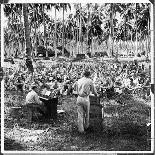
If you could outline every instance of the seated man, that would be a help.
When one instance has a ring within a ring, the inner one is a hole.
[[[42,100],[41,102],[37,93],[38,91],[37,85],[33,84],[32,84],[31,88],[32,90],[27,94],[26,99],[26,105],[29,109],[31,113],[32,111],[30,118],[30,119],[34,119],[32,118],[33,116],[33,112],[34,108],[38,110],[37,111],[43,115],[44,117],[45,115],[45,109],[46,111],[44,104],[43,106]]]

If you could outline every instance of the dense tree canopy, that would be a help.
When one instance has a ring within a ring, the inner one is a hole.
[[[27,11],[28,19],[28,23],[30,31],[30,40],[32,45],[32,51],[36,50],[38,46],[43,45],[46,49],[50,46],[52,48],[56,50],[56,47],[61,45],[64,49],[68,43],[74,42],[78,48],[82,46],[83,49],[86,44],[87,49],[92,49],[92,46],[96,43],[100,45],[104,42],[107,44],[107,48],[111,51],[111,47],[108,44],[108,40],[111,39],[112,40],[112,44],[116,41],[136,41],[145,40],[150,37],[150,4],[136,3],[107,3],[105,4],[89,3],[85,5],[81,5],[80,3],[71,4],[67,3],[61,3],[41,4],[38,3],[34,4],[28,4]],[[24,53],[24,50],[26,38],[24,36],[24,29],[25,31],[22,9],[23,11],[23,4],[4,4],[4,11],[5,15],[8,19],[7,27],[5,27],[4,35],[5,45],[15,47],[19,49],[20,44]],[[57,18],[57,12],[62,12],[62,18]],[[67,19],[65,16],[65,12],[67,12]],[[112,45],[112,53],[113,51],[114,45]],[[52,11],[55,10],[55,13]]]

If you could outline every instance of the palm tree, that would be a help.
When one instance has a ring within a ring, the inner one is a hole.
[[[148,46],[147,44],[148,47],[146,58],[148,58],[148,52],[150,52],[150,43],[149,45],[150,41],[150,5],[148,4],[142,4],[141,9],[139,12],[139,18],[137,20],[137,24],[138,32],[143,34],[142,35],[141,37],[143,38],[147,38],[148,42]]]
[[[49,34],[47,32],[49,31],[45,30],[48,28],[48,30],[50,25],[52,26],[51,22],[52,24],[53,20],[52,22],[49,17],[46,13],[46,11],[53,9],[51,8],[56,4],[50,3],[52,4],[29,4],[29,16],[31,29],[34,28],[34,34],[36,34],[35,37],[33,37],[34,39],[36,51],[37,51],[37,46],[42,44],[42,42],[46,50],[46,57],[48,57],[47,45],[48,37]],[[40,33],[39,29],[42,24],[44,28],[43,34],[41,33]],[[50,34],[52,34],[53,29],[52,28],[49,30],[52,30]],[[39,31],[36,33],[37,29]]]
[[[77,46],[77,50],[79,54],[79,14],[80,10],[79,12],[80,7],[80,3],[76,3],[75,2],[74,7],[76,10],[75,16],[74,16],[76,19],[76,28],[77,26],[76,31],[76,36]]]
[[[37,43],[37,33],[36,32],[37,28],[37,24],[36,21],[37,23],[36,16],[36,11],[35,7],[33,7],[33,11],[34,15],[32,16],[34,16],[34,20],[35,30],[35,42],[34,40],[35,44],[34,42],[35,46],[35,57],[37,54],[37,46],[38,48]]]
[[[54,34],[55,38],[54,36],[55,40],[54,45],[55,54],[55,58],[57,58],[57,16],[56,11],[59,10],[60,6],[59,3],[57,3],[54,5],[55,11],[55,36]]]
[[[31,51],[32,47],[31,49],[30,35],[30,29],[28,19],[28,5],[29,4],[25,3],[23,5],[23,13],[24,19],[25,33],[26,45],[26,49],[30,49],[26,51],[27,53],[27,57],[31,57]]]
[[[123,6],[123,12],[122,10],[121,15],[124,20],[124,21],[121,22],[119,26],[119,29],[121,29],[121,33],[123,33],[120,35],[124,37],[122,38],[126,45],[127,43],[128,45],[128,40],[131,38],[132,41],[131,33],[132,34],[134,28],[134,24],[130,21],[133,19],[134,19],[134,13],[133,4],[129,3],[127,3],[127,4]],[[127,57],[129,54],[129,48],[127,48]]]
[[[100,39],[100,43],[101,42],[105,41],[106,43],[107,48],[108,52],[111,51],[108,55],[114,56],[114,39],[118,37],[116,35],[117,33],[117,26],[118,20],[114,17],[116,17],[117,12],[120,13],[121,13],[123,9],[123,5],[125,4],[115,3],[107,3],[103,5],[101,5],[101,10],[102,16],[101,20],[103,20],[104,27],[104,31],[103,35]],[[117,53],[115,56],[117,57]]]
[[[49,19],[45,13],[45,9],[47,10],[50,8],[46,7],[50,4],[34,4],[33,7],[34,15],[32,15],[31,19],[32,17],[33,21],[35,26],[35,31],[36,33],[37,23],[38,22],[38,26],[39,28],[40,24],[43,24],[44,29],[43,34],[43,44],[46,50],[46,58],[48,57],[47,44],[47,36],[46,29],[46,25],[49,20]],[[36,21],[37,18],[38,21]],[[35,40],[38,38],[34,37],[36,38]],[[37,44],[36,47],[37,49]]]
[[[23,34],[22,36],[23,30],[23,26],[21,22],[21,13],[22,5],[20,4],[5,4],[4,7],[4,14],[7,18],[8,16],[8,27],[9,31],[8,34],[10,31],[10,36],[12,39],[11,38],[9,45],[7,46],[10,46],[10,52],[9,50],[10,55],[13,55],[13,50],[12,52],[11,47],[14,51],[14,47],[20,51],[20,43],[22,43],[23,39]],[[13,36],[14,38],[14,39],[12,38]]]
[[[113,50],[114,46],[114,36],[115,38],[114,33],[115,35],[114,26],[115,28],[114,21],[116,21],[117,22],[115,18],[116,16],[117,11],[119,13],[121,13],[123,11],[124,5],[125,4],[117,3],[111,3],[110,9],[111,11],[110,15],[111,23],[111,35],[110,35],[112,39],[112,56],[114,56],[114,50],[113,52],[114,48]],[[117,53],[115,56],[117,60]]]
[[[73,48],[70,48],[70,51],[72,51],[71,56],[73,56],[75,52],[75,46],[74,46],[76,43],[76,22],[74,17],[73,14],[69,14],[68,19],[67,17],[67,22],[66,27],[67,31],[69,34],[69,38],[67,39],[70,39],[71,47]]]
[[[136,59],[137,58],[138,46],[138,39],[137,26],[137,3],[135,3],[135,25],[136,29],[135,27],[136,31],[136,49],[134,58]]]
[[[47,43],[47,38],[48,36],[46,32],[46,22],[47,24],[50,20],[45,13],[45,8],[46,6],[46,10],[51,10],[54,5],[55,4],[42,4],[42,14],[43,18],[44,32],[44,47],[46,47],[46,57],[48,57]]]
[[[68,3],[61,3],[60,6],[61,7],[63,8],[63,26],[62,39],[62,54],[64,57],[64,15],[65,9],[67,12],[67,8],[68,6],[70,10],[71,9],[71,5]]]
[[[91,30],[92,38],[92,42],[94,46],[98,46],[95,44],[98,43],[98,45],[100,41],[103,33],[103,31],[101,27],[102,21],[101,16],[101,12],[100,14],[101,10],[101,8],[96,2],[94,6],[93,5],[93,10],[91,14]],[[94,47],[93,48],[94,50]]]
[[[48,57],[48,55],[46,43],[46,28],[45,17],[45,13],[44,15],[45,11],[45,4],[42,4],[42,15],[43,19],[44,33],[44,46],[46,50],[46,57]]]
[[[111,7],[110,8],[111,12],[110,15],[111,23],[111,27],[110,31],[111,29],[110,34],[112,41],[112,52],[111,50],[112,57],[114,55],[113,51],[114,39],[113,41],[114,34],[113,36],[114,31],[113,26],[114,28],[113,23],[113,13],[114,7],[113,9],[114,5],[115,4],[111,3]]]
[[[81,49],[83,54],[83,52],[81,40],[81,36],[82,32],[81,34],[82,27],[81,29],[82,25],[82,19],[81,15],[82,17],[81,13],[82,11],[81,4],[80,2],[80,5],[79,8],[80,6],[79,11],[79,39],[80,47],[80,51]]]
[[[93,3],[88,3],[86,4],[87,10],[87,48],[89,48],[89,53],[91,53],[90,50],[89,46],[90,48],[88,41],[89,43],[89,29],[88,31],[90,20],[90,8],[92,4]]]
[[[76,37],[78,54],[80,50],[80,46],[81,48],[82,53],[83,51],[83,43],[86,32],[86,27],[87,19],[84,11],[83,8],[82,8],[80,3],[76,3],[75,5],[74,3],[75,10],[76,8],[76,12],[74,16],[74,17],[76,20]]]

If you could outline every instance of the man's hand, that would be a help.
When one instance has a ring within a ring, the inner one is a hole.
[[[43,103],[44,102],[40,101],[40,105],[43,105]]]
[[[97,97],[99,96],[98,93],[93,94]]]

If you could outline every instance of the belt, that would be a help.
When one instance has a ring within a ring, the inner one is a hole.
[[[24,105],[38,105],[40,104],[34,103],[27,103]]]
[[[84,95],[86,96],[80,95],[78,94],[79,97],[88,97],[90,95]]]

